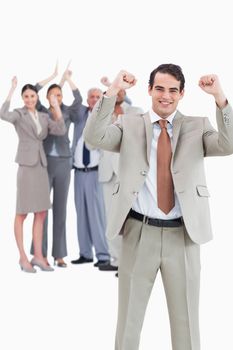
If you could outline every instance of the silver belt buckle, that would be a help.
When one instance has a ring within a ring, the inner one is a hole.
[[[144,224],[148,224],[149,218],[148,216],[144,215],[143,218],[143,222]]]

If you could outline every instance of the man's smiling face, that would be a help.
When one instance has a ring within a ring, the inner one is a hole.
[[[152,107],[155,113],[159,115],[162,118],[166,118],[174,112],[177,108],[179,102],[182,98],[184,94],[184,90],[180,91],[180,81],[176,80],[176,78],[169,74],[157,72],[154,78],[153,86],[148,89],[149,94],[152,98]]]

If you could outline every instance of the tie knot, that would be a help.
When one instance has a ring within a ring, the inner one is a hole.
[[[160,119],[158,122],[161,128],[161,129],[166,128],[167,128],[167,125],[168,121],[163,119]]]

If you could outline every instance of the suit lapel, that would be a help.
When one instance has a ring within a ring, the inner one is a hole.
[[[25,120],[25,124],[31,129],[34,135],[34,136],[38,137],[37,132],[36,126],[32,119],[32,118],[26,107],[23,107],[23,115]]]
[[[39,111],[38,113],[38,117],[41,127],[41,131],[38,136],[40,138],[42,137],[43,138],[45,132],[46,132],[46,134],[48,129],[47,124],[44,117],[43,116]],[[49,116],[48,117],[49,119]]]
[[[146,149],[147,157],[147,161],[149,165],[150,157],[151,146],[153,134],[153,129],[151,121],[149,114],[149,112],[148,112],[144,115],[145,129],[146,133],[146,137],[147,151]]]
[[[174,156],[176,148],[179,135],[180,131],[184,116],[183,116],[178,110],[173,121],[173,130],[172,135],[173,140],[172,145],[173,156]]]

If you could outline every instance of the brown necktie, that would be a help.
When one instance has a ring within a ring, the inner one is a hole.
[[[170,137],[167,131],[167,126],[168,120],[159,120],[158,122],[161,128],[161,132],[158,139],[157,150],[157,193],[158,207],[167,215],[175,205],[174,194],[174,189],[172,177],[170,169],[172,153]]]

